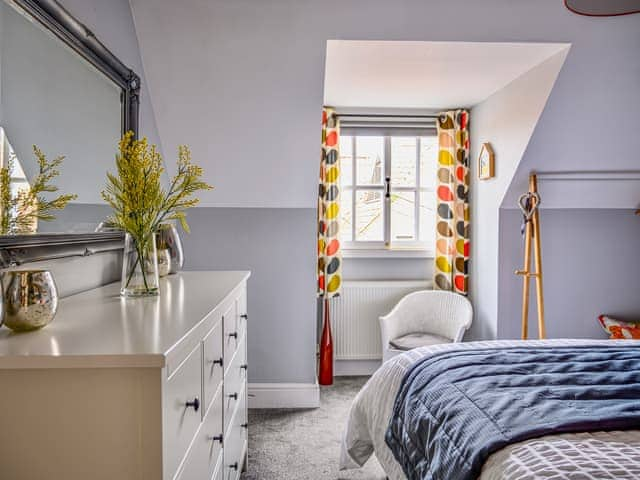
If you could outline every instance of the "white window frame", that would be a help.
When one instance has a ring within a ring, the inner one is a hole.
[[[434,132],[386,132],[382,130],[374,136],[384,137],[383,176],[384,180],[382,185],[361,185],[357,183],[357,156],[356,139],[359,135],[356,130],[343,133],[344,137],[351,137],[352,171],[352,184],[348,186],[341,185],[341,192],[353,192],[351,196],[351,214],[352,218],[351,227],[351,236],[352,240],[343,242],[343,257],[388,257],[433,258],[434,254],[435,240],[431,242],[411,241],[399,243],[391,243],[391,193],[396,192],[413,192],[415,204],[415,238],[419,240],[422,226],[420,219],[420,193],[425,192],[435,194],[435,188],[420,186],[420,156],[422,137],[435,136]],[[372,241],[356,240],[356,195],[357,191],[379,191],[383,196],[383,209],[384,241]],[[416,185],[411,187],[403,186],[394,187],[391,177],[391,149],[392,137],[404,136],[416,138]]]

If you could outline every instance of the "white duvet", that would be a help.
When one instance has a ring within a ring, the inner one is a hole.
[[[577,480],[626,479],[640,479],[640,430],[614,432],[600,432],[553,435],[513,444],[492,454],[484,465],[480,480],[568,479]],[[405,476],[386,444],[384,439],[396,395],[405,374],[414,362],[435,352],[468,349],[480,347],[506,347],[520,345],[522,341],[504,341],[472,342],[430,346],[409,351],[390,360],[380,367],[358,394],[353,403],[343,438],[340,465],[342,469],[360,468],[374,452],[390,480],[404,480]],[[557,346],[611,344],[611,340],[545,340],[541,341],[528,341],[527,344],[552,348]],[[626,343],[640,347],[638,341],[620,341]]]

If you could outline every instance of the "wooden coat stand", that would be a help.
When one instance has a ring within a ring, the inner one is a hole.
[[[543,280],[542,269],[540,227],[538,208],[540,204],[540,198],[537,188],[537,179],[536,174],[529,174],[529,192],[520,196],[519,205],[525,218],[524,229],[525,240],[524,261],[524,266],[522,270],[516,270],[515,274],[523,277],[522,303],[522,339],[528,339],[528,324],[530,293],[530,278],[535,278],[538,320],[538,330],[539,338],[543,340],[546,336],[544,313]],[[535,270],[531,272],[531,246],[533,239],[534,263]]]

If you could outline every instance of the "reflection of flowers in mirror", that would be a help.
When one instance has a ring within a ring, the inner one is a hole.
[[[53,184],[51,180],[60,175],[60,168],[65,156],[59,156],[49,161],[46,156],[37,146],[33,145],[33,152],[38,162],[38,173],[30,182],[25,173],[16,154],[8,141],[4,129],[0,128],[0,235],[36,233],[39,220],[46,221],[51,221],[55,219],[54,211],[64,209],[69,202],[77,198],[76,194],[61,194],[51,199],[52,194],[58,191],[58,187]]]

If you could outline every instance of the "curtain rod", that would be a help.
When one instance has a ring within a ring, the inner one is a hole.
[[[530,173],[537,175],[537,179],[551,181],[558,180],[573,181],[571,180],[580,181],[590,180],[601,181],[640,181],[640,170],[606,170],[601,171],[595,170],[576,170],[574,171],[534,171]]]
[[[356,113],[345,114],[335,113],[339,117],[357,117],[380,118],[423,118],[436,119],[440,116],[437,114],[417,114],[413,115],[401,114],[366,114],[368,113],[354,114]]]

